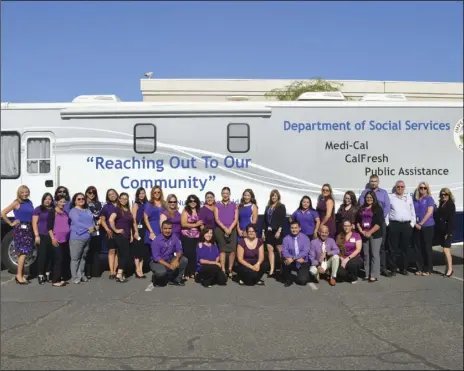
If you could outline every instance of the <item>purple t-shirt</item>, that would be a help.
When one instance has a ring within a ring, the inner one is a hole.
[[[231,226],[235,219],[235,212],[237,208],[236,202],[230,201],[229,202],[226,206],[222,202],[218,202],[217,201],[216,206],[218,210],[218,217],[222,224],[227,228]]]
[[[304,212],[300,208],[292,214],[292,220],[299,221],[301,228],[301,233],[312,236],[314,233],[316,223],[316,219],[320,217],[317,211],[313,209],[310,209]]]
[[[259,249],[260,247],[263,243],[261,239],[258,239],[257,244],[255,249],[249,249],[247,245],[246,244],[245,239],[241,240],[240,240],[238,244],[244,249],[244,257],[243,257],[246,262],[253,265],[257,263],[259,259]]]
[[[117,208],[116,213],[115,225],[116,229],[123,229],[124,231],[122,234],[125,238],[130,239],[131,234],[131,230],[134,222],[132,214],[129,210],[124,212],[121,208]]]
[[[356,242],[358,241],[362,241],[361,236],[356,232],[352,232],[352,234],[349,240],[347,241],[345,241],[345,245],[346,251],[344,257],[347,257],[353,253],[356,249]]]
[[[219,257],[219,250],[216,244],[212,244],[211,246],[207,246],[207,245],[203,243],[198,243],[196,249],[197,263],[196,267],[196,271],[199,272],[201,268],[201,265],[200,260],[202,259],[210,261],[216,261],[217,257]]]
[[[414,203],[415,212],[416,216],[416,221],[417,223],[421,222],[421,221],[427,212],[427,208],[430,207],[434,207],[435,205],[433,198],[430,196],[426,196],[420,199],[414,199],[413,203]],[[423,225],[425,227],[433,226],[435,225],[433,213],[432,214]]]
[[[173,216],[171,216],[166,210],[162,213],[166,216],[166,220],[170,221],[172,224],[172,232],[176,237],[180,238],[181,232],[181,214],[176,210]]]
[[[202,220],[205,226],[209,228],[214,230],[216,226],[214,215],[214,212],[204,205],[203,207],[201,207],[198,216],[199,214],[199,220]]]
[[[70,236],[70,225],[69,218],[66,212],[59,213],[55,212],[55,219],[54,223],[53,234],[59,243],[63,243],[68,241]]]
[[[42,210],[40,206],[35,208],[32,215],[34,216],[38,216],[38,229],[39,235],[44,236],[48,236],[48,215],[51,209],[52,208],[45,208]]]

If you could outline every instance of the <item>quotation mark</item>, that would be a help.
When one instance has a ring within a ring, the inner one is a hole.
[[[209,181],[213,181],[217,178],[216,177],[215,175],[209,175]]]
[[[88,157],[87,160],[87,162],[93,162],[94,161],[94,157]]]

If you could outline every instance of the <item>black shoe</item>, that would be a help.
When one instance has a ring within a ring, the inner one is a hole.
[[[292,285],[292,284],[293,283],[288,281],[284,283],[284,287],[288,287]]]
[[[24,285],[28,285],[29,283],[29,281],[25,280],[27,281],[20,281],[16,278],[18,277],[15,277],[15,281],[17,284]]]
[[[185,286],[185,283],[181,281],[180,282],[176,281],[171,281],[167,284],[175,286]]]
[[[408,271],[403,269],[402,271],[401,269],[399,273],[402,275],[407,276],[409,275]]]
[[[396,270],[392,270],[391,269],[390,274],[391,277],[396,276],[397,273]]]
[[[385,277],[391,277],[392,275],[389,271],[385,270],[381,272],[381,275]]]
[[[125,278],[120,278],[116,276],[115,278],[116,282],[121,283],[125,283],[129,281]]]
[[[40,277],[39,275],[38,279],[37,277],[39,285],[44,285],[46,281],[44,277]]]
[[[449,275],[445,273],[443,276],[444,277],[448,278],[452,277],[454,272],[453,273],[453,269]]]

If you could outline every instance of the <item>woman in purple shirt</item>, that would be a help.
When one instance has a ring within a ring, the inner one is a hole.
[[[48,231],[48,216],[53,204],[53,197],[50,193],[46,193],[42,196],[41,205],[35,208],[32,217],[32,227],[35,237],[35,243],[38,247],[38,283],[42,285],[46,282],[50,281],[51,259],[53,255],[53,246],[52,246]]]
[[[214,231],[216,227],[214,213],[215,208],[216,208],[215,204],[216,204],[214,192],[208,191],[205,195],[205,205],[200,208],[199,215],[199,219],[203,221],[203,225],[201,228],[207,227]]]
[[[184,272],[185,279],[194,278],[196,270],[196,248],[200,235],[200,227],[204,224],[199,218],[198,213],[200,209],[200,199],[194,194],[188,196],[185,205],[181,215],[181,238],[182,248],[185,256],[188,260],[187,266]]]
[[[100,257],[102,242],[102,237],[100,229],[101,221],[101,213],[103,206],[99,199],[98,192],[95,186],[88,186],[85,192],[87,204],[93,216],[96,231],[91,235],[89,251],[87,255],[85,272],[88,279],[101,276]]]
[[[240,203],[238,207],[238,221],[237,225],[238,239],[239,241],[246,237],[246,227],[250,224],[256,224],[258,219],[258,211],[257,202],[254,193],[251,189],[246,189],[243,193]]]
[[[139,240],[138,229],[135,221],[129,208],[129,195],[124,192],[119,195],[119,199],[116,210],[114,210],[109,219],[109,223],[114,233],[114,238],[118,253],[119,263],[115,280],[119,283],[124,283],[128,280],[124,277],[124,273],[128,266],[130,259],[130,243],[134,240]]]
[[[71,222],[70,227],[69,249],[71,259],[70,266],[72,278],[72,282],[76,284],[89,281],[85,274],[86,257],[90,247],[90,240],[91,236],[96,230],[96,228],[92,213],[88,208],[88,207],[84,193],[76,193],[73,197],[71,203],[71,208],[69,214],[69,218]]]
[[[236,227],[238,220],[238,212],[236,203],[230,200],[230,187],[224,187],[221,192],[222,200],[216,204],[215,215],[216,228],[214,232],[215,239],[219,245],[221,266],[224,273],[226,273],[226,254],[229,254],[229,266],[228,277],[232,279],[232,273],[237,245],[237,234]]]
[[[147,278],[146,277],[143,272],[144,257],[147,256],[150,250],[150,246],[145,244],[144,238],[146,231],[146,227],[144,221],[144,213],[145,207],[148,201],[146,195],[146,191],[143,187],[139,187],[136,191],[135,197],[135,201],[132,207],[132,215],[134,219],[136,224],[139,237],[141,237],[140,240],[134,240],[131,246],[132,254],[134,258],[136,278],[141,279]]]
[[[358,233],[353,231],[353,225],[350,220],[345,220],[343,223],[343,231],[337,235],[336,243],[340,250],[340,265],[337,274],[337,279],[344,280],[353,284],[357,283],[360,269],[363,263],[360,254],[362,247],[362,241],[361,237]]]
[[[336,224],[336,233],[338,234],[343,231],[343,220],[350,220],[355,226],[359,208],[355,193],[351,191],[347,191],[344,195],[343,202],[340,206],[335,216]]]
[[[67,187],[61,186],[60,186],[56,188],[54,196],[54,205],[55,205],[57,198],[60,195],[64,196],[66,200],[66,205],[65,203],[64,211],[69,214],[71,204],[70,193]]]
[[[167,196],[167,207],[160,216],[160,229],[162,224],[165,220],[169,220],[172,224],[172,232],[177,238],[181,239],[181,215],[178,210],[178,200],[176,194],[171,194]]]
[[[23,273],[24,265],[27,256],[31,254],[34,248],[34,243],[33,232],[31,224],[34,207],[32,203],[29,199],[30,191],[28,187],[22,184],[17,190],[16,199],[7,207],[1,212],[2,219],[13,228],[13,238],[14,246],[18,259],[17,273],[15,279],[16,283],[25,285],[30,282],[25,278]],[[14,220],[12,223],[7,216],[12,210],[14,214]]]
[[[429,276],[433,271],[433,263],[432,259],[433,251],[433,242],[435,225],[434,216],[435,203],[432,197],[429,184],[425,182],[420,182],[415,192],[413,201],[416,215],[416,223],[413,232],[413,238],[415,250],[416,264],[417,272],[414,274],[424,276]]]
[[[334,208],[335,206],[332,188],[329,184],[324,184],[321,190],[321,194],[319,197],[317,206],[316,210],[319,214],[321,221],[321,225],[326,225],[329,229],[329,237],[335,238],[336,232],[336,228]]]
[[[211,287],[215,284],[221,285],[226,285],[227,281],[227,277],[222,270],[219,260],[219,250],[213,239],[213,231],[207,227],[204,227],[200,235],[200,241],[196,248],[196,265],[197,277],[200,283],[205,287]]]
[[[317,238],[317,234],[319,229],[320,221],[319,215],[316,210],[314,210],[312,206],[312,202],[310,197],[305,195],[301,199],[299,207],[291,216],[291,221],[299,221],[301,228],[301,233],[305,234],[311,240]]]
[[[162,213],[166,208],[166,205],[162,188],[158,186],[156,186],[151,189],[149,202],[146,204],[144,212],[144,222],[147,229],[145,236],[140,236],[145,239],[145,243],[150,245],[157,235],[161,233],[160,224],[160,217]]]
[[[112,280],[116,275],[116,269],[118,265],[118,258],[115,249],[114,235],[108,223],[111,214],[116,211],[117,207],[118,197],[119,197],[118,192],[114,189],[108,189],[106,195],[106,204],[104,205],[100,215],[101,215],[101,223],[104,232],[103,239],[105,242],[108,253],[109,275],[109,279]]]
[[[237,258],[238,262],[237,273],[240,285],[245,285],[252,286],[256,284],[259,285],[264,285],[262,277],[267,268],[264,264],[264,248],[263,241],[257,238],[257,227],[250,223],[246,228],[247,235],[239,243],[237,249]]]
[[[70,233],[70,221],[68,215],[64,209],[66,206],[67,201],[65,195],[58,195],[55,199],[55,207],[50,211],[48,219],[48,231],[53,249],[53,259],[52,278],[53,286],[58,287],[66,286],[66,282],[63,279],[63,260],[65,252],[68,248]]]

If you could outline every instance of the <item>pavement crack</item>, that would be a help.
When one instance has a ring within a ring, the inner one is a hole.
[[[63,309],[72,305],[72,300],[67,300],[69,301],[65,301],[65,303],[54,310],[45,314],[45,315],[41,316],[30,322],[16,325],[9,328],[1,331],[0,334],[3,334],[2,335],[7,332],[15,330],[19,328],[31,326],[39,324],[42,321],[55,314]]]
[[[201,337],[199,336],[197,336],[192,338],[188,340],[187,339],[188,351],[193,351],[195,347],[194,342],[200,339]]]

